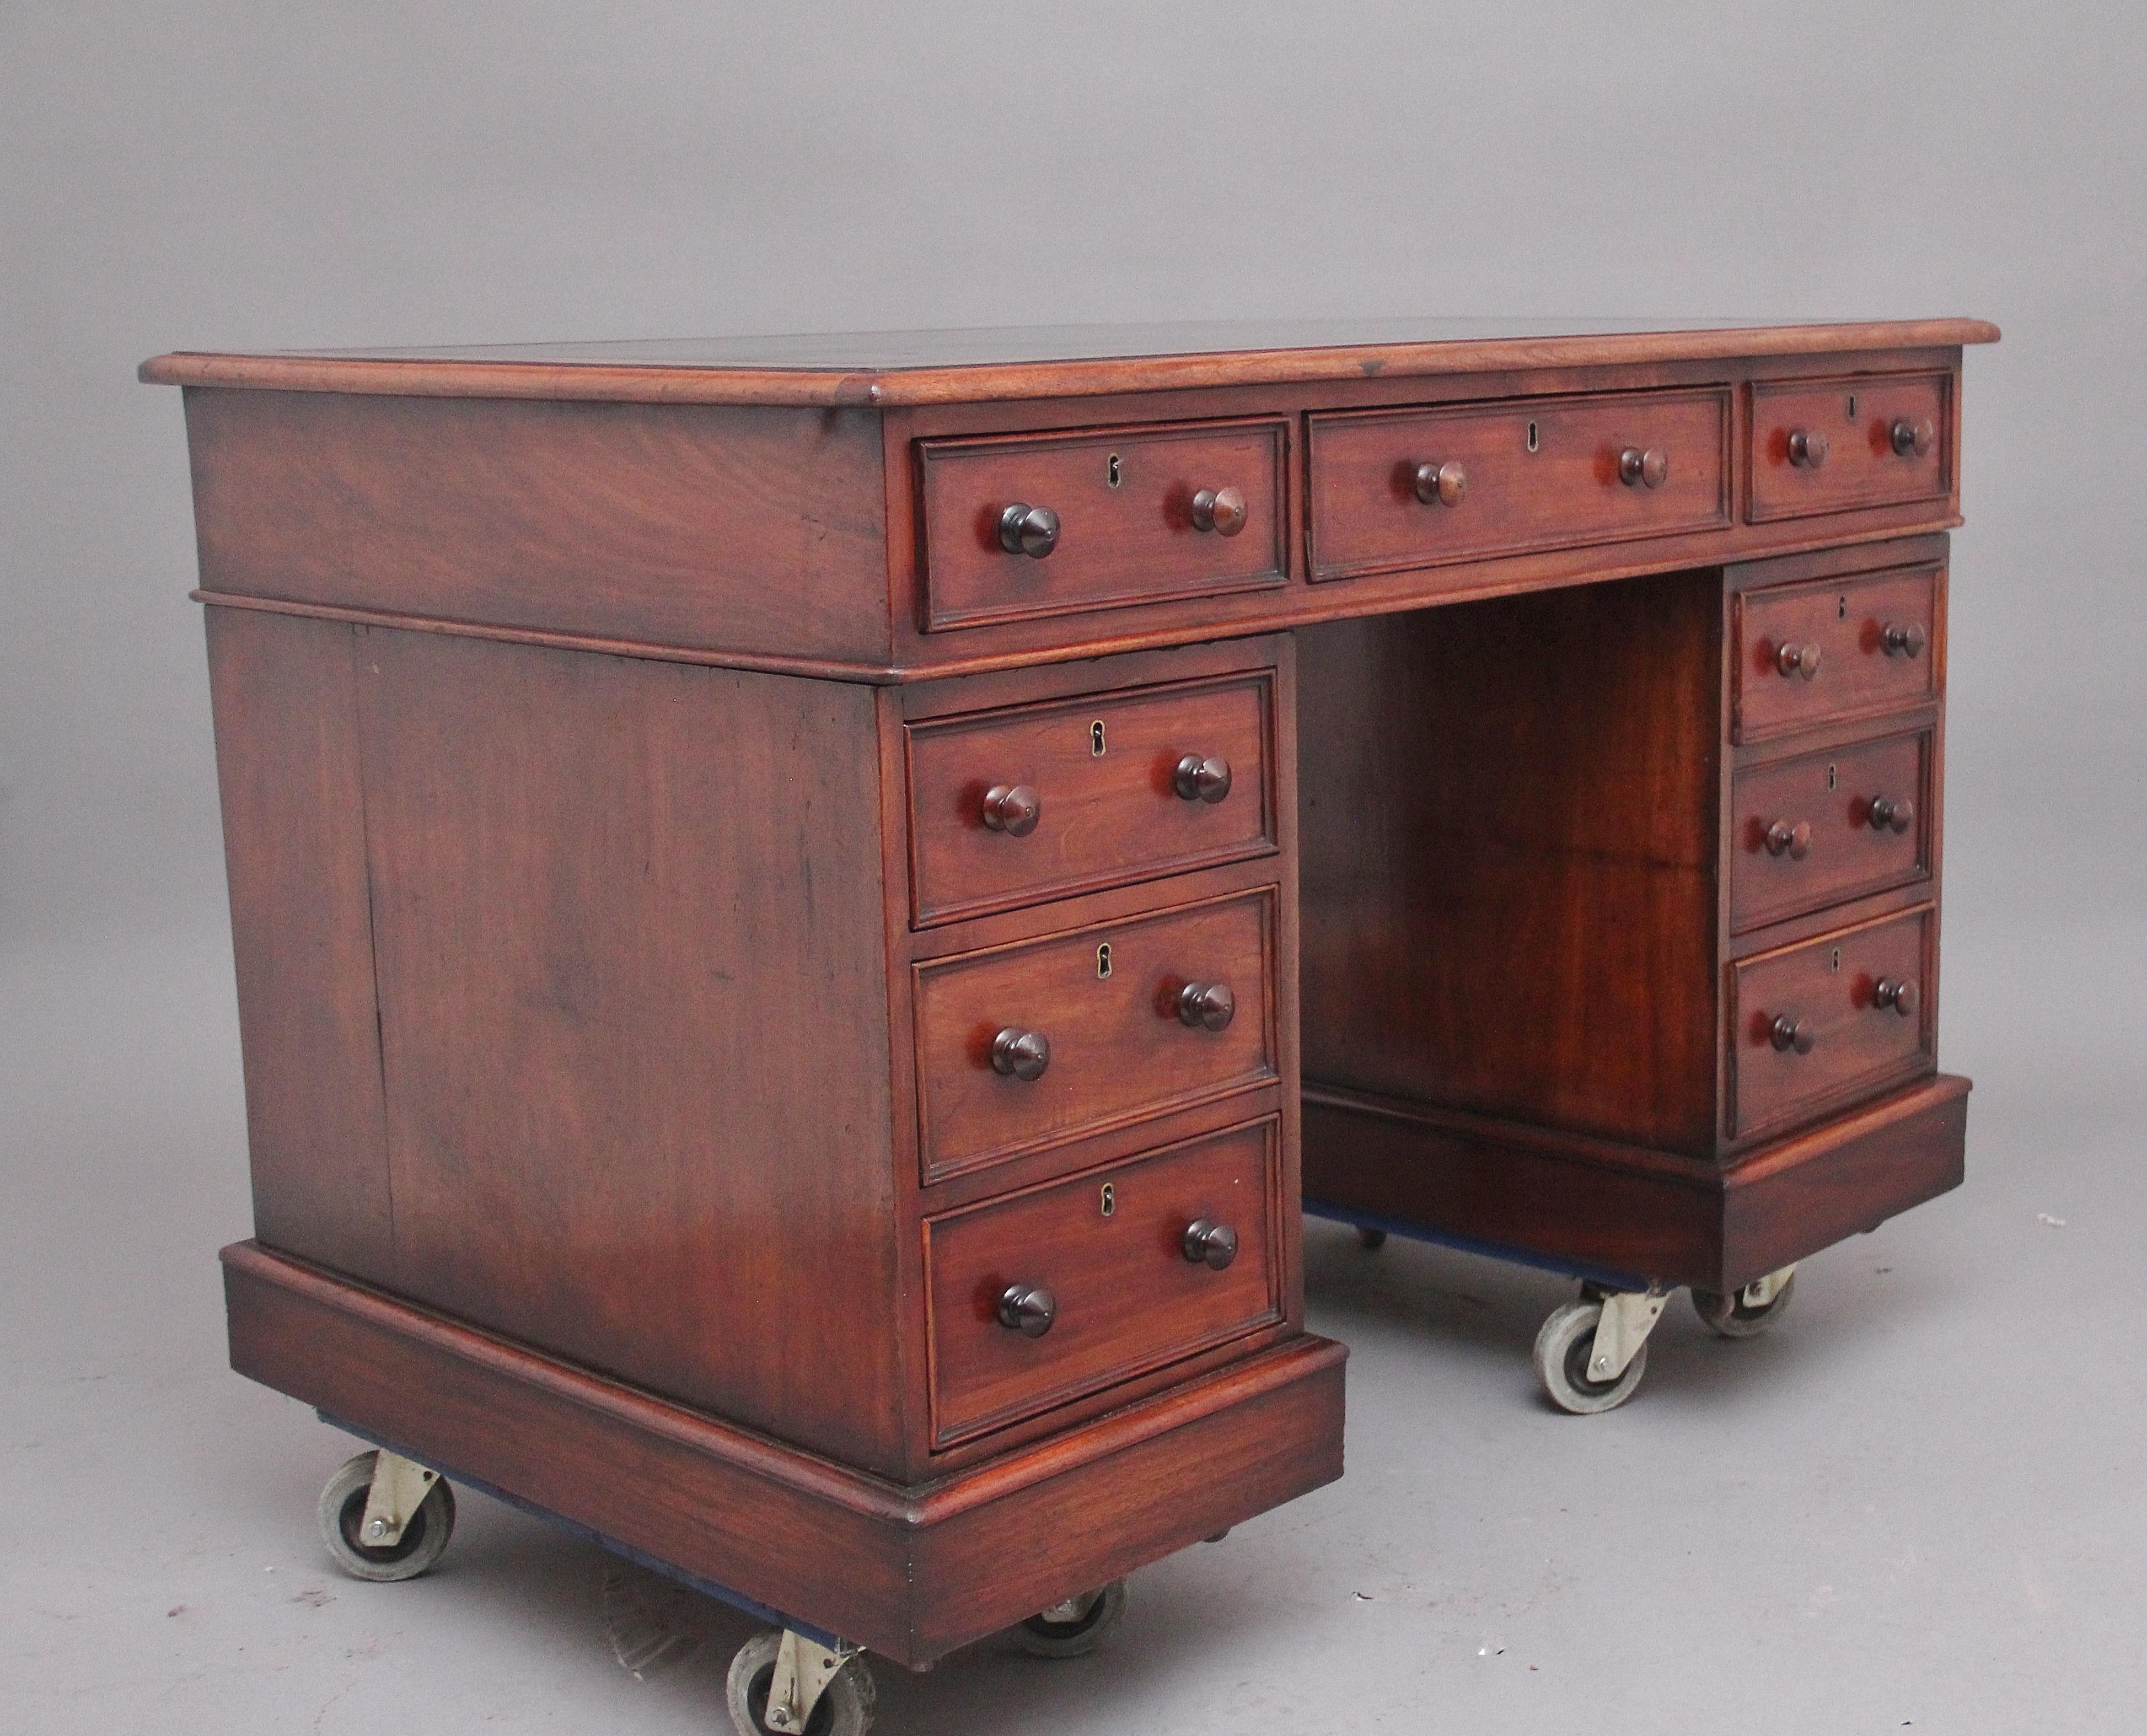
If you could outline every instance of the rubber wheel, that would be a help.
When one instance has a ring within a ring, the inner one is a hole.
[[[777,1631],[766,1631],[747,1641],[733,1659],[727,1678],[727,1705],[737,1736],[773,1736],[763,1722],[782,1637]],[[864,1736],[873,1723],[876,1695],[875,1682],[862,1656],[848,1660],[831,1678],[806,1723],[803,1736]]]
[[[1614,1381],[1591,1380],[1586,1372],[1601,1311],[1600,1302],[1579,1301],[1559,1308],[1545,1320],[1534,1344],[1534,1357],[1536,1371],[1548,1396],[1560,1408],[1572,1414],[1594,1414],[1614,1408],[1628,1400],[1639,1383],[1646,1366],[1647,1346],[1644,1343],[1629,1364]]]
[[[1360,1227],[1357,1233],[1361,1246],[1367,1251],[1376,1251],[1384,1246],[1388,1238],[1388,1233],[1383,1229],[1369,1227]]]
[[[1011,1640],[1020,1649],[1033,1656],[1051,1658],[1069,1658],[1093,1653],[1124,1619],[1127,1600],[1126,1583],[1122,1578],[1089,1594],[1081,1612],[1071,1619],[1050,1619],[1047,1613],[1033,1616],[1008,1631]]]
[[[1766,1305],[1754,1309],[1744,1301],[1742,1289],[1726,1296],[1694,1288],[1690,1293],[1694,1308],[1699,1317],[1717,1335],[1733,1339],[1753,1338],[1773,1328],[1789,1305],[1797,1278],[1794,1272]]]
[[[416,1578],[433,1567],[447,1547],[455,1524],[455,1504],[452,1489],[444,1477],[436,1480],[406,1525],[399,1542],[385,1548],[369,1546],[358,1540],[378,1454],[369,1450],[349,1459],[324,1485],[316,1508],[322,1539],[341,1570],[353,1578],[371,1582],[394,1582]]]

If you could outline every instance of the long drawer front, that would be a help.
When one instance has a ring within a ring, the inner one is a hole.
[[[943,1448],[1274,1323],[1284,1314],[1279,1284],[1279,1123],[1272,1118],[926,1221],[933,1439]]]
[[[921,1149],[927,1182],[1277,1078],[1278,1058],[1273,983],[1277,895],[1272,888],[919,964],[914,973]]]
[[[1836,932],[1741,961],[1732,967],[1732,1136],[1740,1138],[1788,1124],[1934,1066],[1934,1009],[1929,987],[1934,956],[1934,913],[1924,908]]]

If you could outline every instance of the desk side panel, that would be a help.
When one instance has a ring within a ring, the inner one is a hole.
[[[186,397],[202,585],[210,592],[473,625],[751,655],[884,664],[889,657],[883,486],[875,412],[436,398],[194,389]]]
[[[248,929],[292,984],[248,1026],[248,1064],[290,1132],[264,1168],[263,1238],[551,1354],[863,1466],[898,1463],[902,1420],[890,1316],[898,1308],[872,695],[862,687],[228,611],[218,633],[254,647],[261,740],[303,738],[321,708],[353,717],[364,855],[352,861],[350,739],[339,733],[336,779],[288,780],[275,804],[248,806],[233,825],[272,903]],[[326,1203],[392,1175],[393,1232],[323,1239]],[[385,1166],[378,1098],[365,1139],[338,1120],[368,1073],[384,1084]],[[305,988],[328,997],[333,1029],[274,1029]],[[308,648],[306,663],[272,668],[287,638]],[[325,679],[332,644],[347,648],[340,689]],[[338,950],[316,944],[307,920],[327,920]],[[325,838],[331,874],[319,885],[312,852]],[[378,969],[378,1048],[368,1005]]]

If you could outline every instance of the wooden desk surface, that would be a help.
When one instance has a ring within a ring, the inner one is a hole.
[[[253,355],[179,353],[145,362],[140,378],[154,383],[457,397],[528,397],[723,404],[920,406],[1204,387],[1293,383],[1530,368],[1594,367],[1682,360],[1944,348],[1997,341],[1996,326],[1969,318],[1778,323],[1745,319],[1408,318],[1044,327],[308,352]]]

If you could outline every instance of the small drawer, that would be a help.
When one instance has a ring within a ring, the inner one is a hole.
[[[1749,518],[1757,523],[1879,506],[1946,501],[1951,493],[1950,374],[1942,373],[1854,376],[1824,380],[1754,383],[1751,394]]]
[[[1277,1123],[1269,1119],[925,1222],[932,1419],[935,1447],[943,1448],[1280,1321]]]
[[[1732,933],[1743,933],[1764,924],[1927,877],[1929,872],[1929,734],[1917,733],[1856,744],[1743,770],[1734,779],[1730,909]]]
[[[907,729],[913,919],[920,926],[1264,853],[1277,847],[1273,742],[1274,671],[1268,671],[911,723]]]
[[[928,1182],[1277,1078],[1275,1018],[1272,993],[1276,896],[1270,888],[1020,943],[931,961],[914,967],[914,1001],[923,1178]]]
[[[1814,724],[1902,708],[1939,698],[1940,659],[1938,574],[1928,568],[1750,590],[1736,598],[1732,735],[1741,743]]]
[[[1727,388],[1712,388],[1470,403],[1413,410],[1314,414],[1309,418],[1311,578],[1326,581],[1457,561],[1724,527],[1730,523],[1728,448],[1731,412]]]
[[[1927,988],[1934,955],[1934,914],[1927,907],[1751,958],[1734,966],[1730,1029],[1733,1045],[1732,1138],[1747,1137],[1934,1066],[1934,1010]]]
[[[1287,421],[1274,418],[918,443],[928,631],[1285,584],[1288,569],[1284,502]]]

